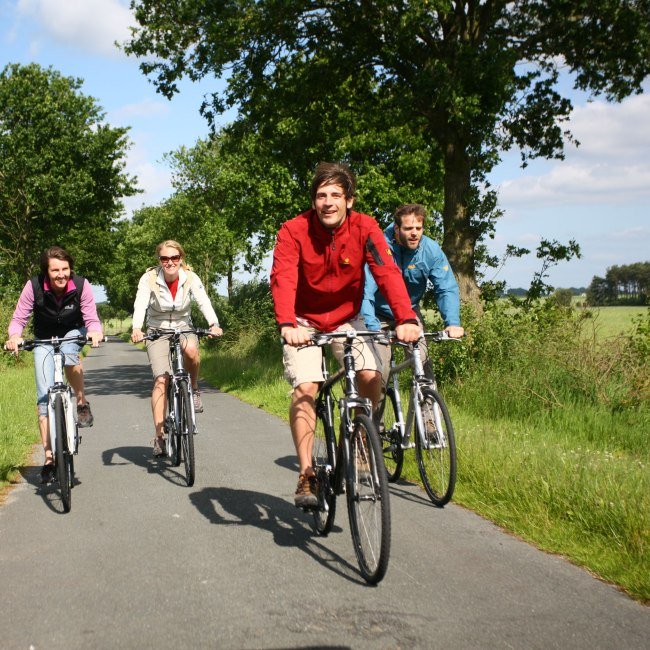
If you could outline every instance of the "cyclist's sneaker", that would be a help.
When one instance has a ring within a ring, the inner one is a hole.
[[[77,423],[79,428],[91,427],[93,426],[94,418],[91,412],[90,406],[88,402],[85,404],[77,407]]]
[[[201,398],[200,392],[197,388],[193,393],[193,398],[194,408],[196,413],[203,413],[204,409]]]
[[[153,456],[157,457],[166,456],[166,442],[164,437],[160,436],[155,436],[153,443]]]
[[[50,483],[53,479],[54,473],[54,463],[49,463],[43,465],[40,475],[42,484],[46,484]]]
[[[308,508],[314,508],[318,506],[317,487],[317,480],[315,475],[310,476],[308,477],[303,474],[300,474],[297,487],[294,498],[295,504],[297,507]]]

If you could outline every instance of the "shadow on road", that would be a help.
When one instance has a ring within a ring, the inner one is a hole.
[[[173,467],[167,457],[159,458],[152,458],[152,447],[134,446],[124,446],[106,450],[102,452],[102,463],[107,466],[128,465],[135,465],[144,469],[150,474],[159,474],[166,480],[176,485],[186,486],[186,481],[183,466]]]
[[[32,487],[36,495],[41,497],[46,506],[53,512],[60,514],[65,514],[59,488],[56,479],[47,484],[42,484],[40,473],[41,466],[28,465],[19,469],[21,475],[24,481]],[[75,473],[73,484],[73,488],[82,484]],[[74,500],[74,488],[71,496]]]
[[[297,473],[299,471],[299,467],[296,455],[291,455],[278,458],[274,461],[276,465],[293,471]]]
[[[416,484],[406,481],[401,480],[398,482],[389,484],[389,488],[392,500],[396,498],[430,507],[436,509],[439,509],[435,506],[424,492],[420,493],[415,493],[411,490],[405,489],[399,486],[413,486],[417,487]]]
[[[239,490],[222,487],[213,487],[190,493],[190,500],[200,513],[212,523],[222,525],[253,526],[269,532],[278,546],[299,548],[323,566],[346,579],[360,585],[369,586],[359,575],[354,566],[319,542],[315,537],[302,512],[283,499],[271,495],[245,490]],[[341,532],[341,528],[335,527],[333,532]]]

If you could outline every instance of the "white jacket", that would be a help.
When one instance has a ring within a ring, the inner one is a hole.
[[[190,308],[192,298],[196,301],[209,326],[218,325],[218,319],[203,285],[200,279],[193,271],[180,269],[178,289],[174,300],[164,278],[163,268],[159,267],[151,267],[140,278],[134,306],[132,329],[142,329],[146,315],[147,327],[165,329],[189,328],[193,326],[191,321]]]

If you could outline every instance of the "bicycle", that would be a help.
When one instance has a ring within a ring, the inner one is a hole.
[[[444,507],[451,499],[455,488],[457,464],[455,438],[453,427],[446,404],[438,392],[435,379],[425,376],[420,350],[417,343],[407,344],[396,341],[393,332],[385,332],[395,345],[403,346],[407,351],[407,359],[400,363],[396,362],[394,353],[391,354],[391,367],[381,416],[385,424],[379,433],[382,443],[382,451],[389,482],[395,482],[400,478],[403,466],[405,450],[415,447],[419,472],[426,492],[434,505]],[[413,371],[409,392],[409,398],[406,419],[404,417],[398,375],[406,367],[411,367]],[[459,340],[449,337],[445,331],[422,334],[424,338],[436,342]],[[409,439],[415,424],[415,442]]]
[[[323,372],[325,379],[319,389],[316,400],[316,423],[312,464],[317,478],[318,505],[313,511],[314,527],[317,534],[325,536],[332,530],[336,509],[336,497],[345,492],[353,545],[362,576],[369,584],[376,584],[384,577],[389,563],[391,525],[388,483],[378,435],[372,419],[371,401],[358,395],[354,354],[354,339],[363,336],[378,337],[378,332],[350,331],[312,335],[313,344],[321,347],[337,339],[344,338],[343,368],[329,377],[325,355],[323,355]],[[339,437],[337,443],[335,431],[333,387],[344,377],[344,396],[338,400],[339,416]]]
[[[191,333],[196,334],[199,338],[212,335],[209,329],[175,329],[171,330],[155,329],[146,334],[142,339],[153,341],[165,336],[169,339],[171,375],[167,384],[166,395],[166,410],[164,420],[164,429],[167,436],[167,455],[174,467],[178,467],[183,461],[185,472],[186,483],[189,488],[195,483],[195,464],[194,436],[197,432],[191,377],[185,368],[181,341],[183,336]]]
[[[47,339],[25,339],[17,346],[17,350],[31,351],[38,346],[51,346],[54,362],[54,380],[48,391],[48,423],[55,470],[54,474],[59,486],[64,513],[68,513],[71,509],[72,489],[74,485],[74,456],[78,454],[78,449],[81,439],[77,424],[77,405],[72,388],[66,383],[64,369],[65,354],[62,350],[62,345],[70,341],[85,345],[93,343],[85,334],[65,337],[54,337]]]

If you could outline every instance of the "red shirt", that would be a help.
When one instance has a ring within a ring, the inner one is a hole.
[[[277,236],[271,273],[271,289],[274,302],[276,320],[279,326],[297,326],[297,318],[303,318],[320,331],[330,332],[359,314],[363,296],[364,284],[364,265],[366,261],[382,293],[386,296],[398,324],[408,321],[417,322],[400,270],[394,262],[390,249],[376,221],[367,215],[350,211],[342,225],[332,231],[323,227],[314,210],[309,210],[284,223]]]

